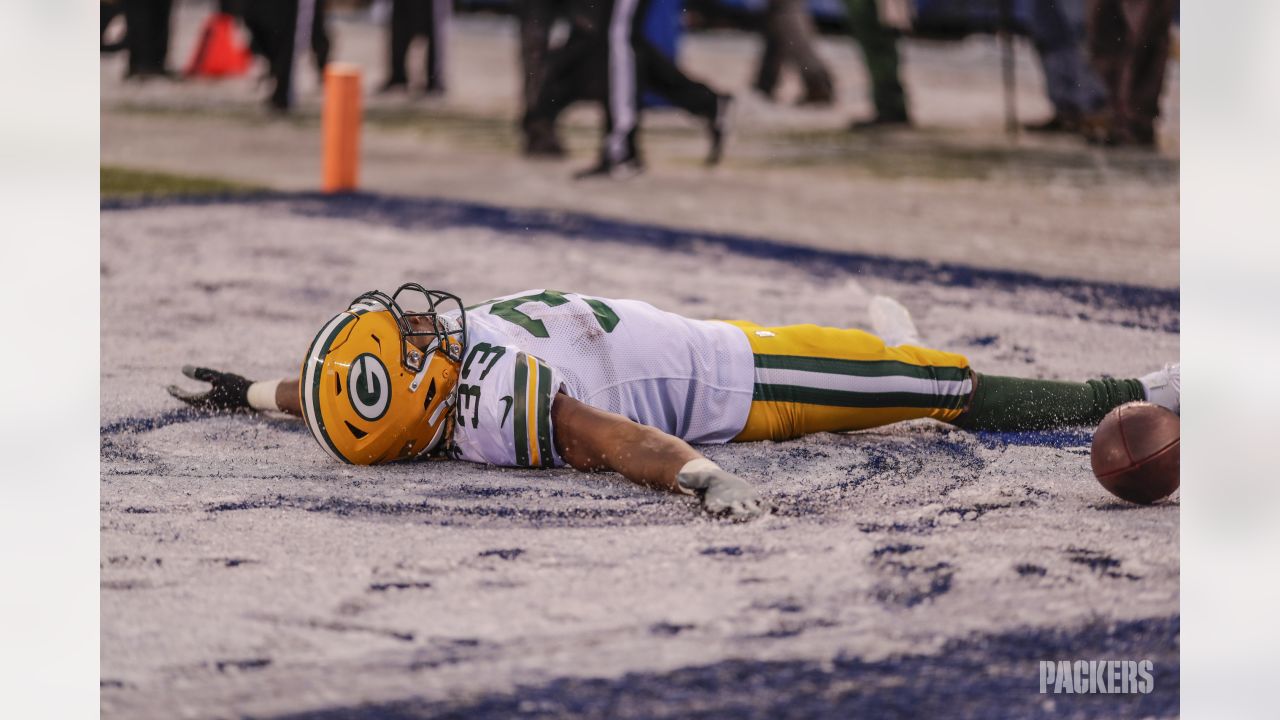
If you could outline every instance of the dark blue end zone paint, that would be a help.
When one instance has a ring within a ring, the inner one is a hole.
[[[1013,718],[1177,718],[1180,708],[1180,617],[1174,616],[1069,629],[1031,628],[949,641],[937,654],[896,656],[874,662],[843,655],[831,662],[730,660],[663,673],[631,673],[612,679],[559,678],[543,684],[456,702],[403,701],[341,708],[284,716],[292,720],[399,720],[433,718],[503,719],[508,718],[724,718],[728,719],[845,718],[951,718],[981,720]],[[1150,694],[1040,694],[1040,660],[1130,660],[1152,660],[1154,688]]]
[[[167,206],[278,202],[288,203],[291,211],[304,216],[359,220],[408,229],[480,227],[510,234],[542,232],[575,239],[631,243],[675,251],[690,251],[700,244],[713,244],[742,256],[790,262],[822,274],[844,272],[906,283],[931,283],[937,285],[1014,292],[1027,287],[1057,293],[1062,297],[1102,311],[1123,310],[1130,319],[1121,324],[1176,333],[1180,327],[1180,290],[1052,277],[952,263],[938,263],[853,252],[841,252],[803,247],[755,236],[697,231],[610,219],[588,214],[534,209],[517,209],[455,200],[405,197],[363,193],[328,195],[313,193],[263,193],[201,197],[116,199],[102,202],[101,209],[111,211]]]

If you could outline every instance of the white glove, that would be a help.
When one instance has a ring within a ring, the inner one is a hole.
[[[724,470],[708,459],[700,458],[686,463],[677,474],[676,481],[683,492],[700,496],[703,508],[707,512],[714,515],[720,515],[736,520],[748,520],[768,514],[770,510],[768,503],[762,500],[752,486],[744,480]]]

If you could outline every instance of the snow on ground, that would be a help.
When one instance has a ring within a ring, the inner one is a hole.
[[[708,448],[711,458],[759,484],[780,511],[764,521],[739,526],[707,520],[690,500],[634,488],[611,474],[493,469],[445,461],[362,468],[334,464],[295,421],[260,417],[207,417],[185,411],[162,390],[191,361],[262,378],[294,374],[315,328],[361,291],[411,280],[452,290],[470,301],[541,286],[643,300],[692,316],[861,326],[870,294],[894,295],[912,309],[928,342],[967,354],[980,371],[1073,379],[1099,374],[1134,376],[1178,357],[1178,292],[800,249],[755,238],[718,236],[561,213],[374,196],[328,199],[299,194],[244,201],[110,206],[102,213],[102,697],[104,717],[268,716],[334,710],[337,716],[597,717],[784,716],[1175,716],[1178,711],[1178,504],[1141,508],[1114,501],[1090,476],[1087,429],[1050,433],[968,435],[937,424],[917,423],[861,433]],[[1152,658],[1156,663],[1156,692],[1137,696],[1039,696],[1039,659]]]

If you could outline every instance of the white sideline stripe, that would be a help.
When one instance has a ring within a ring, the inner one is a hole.
[[[610,22],[608,39],[609,47],[608,71],[609,75],[609,100],[612,119],[612,130],[606,138],[605,148],[608,161],[617,162],[624,158],[626,138],[636,125],[636,78],[634,52],[631,43],[633,20],[638,0],[616,0]]]
[[[938,396],[968,395],[972,389],[971,378],[960,381],[948,380],[933,380],[903,376],[886,376],[874,377],[836,374],[790,369],[756,368],[756,383],[763,384],[797,386],[827,390],[872,393],[904,392]]]
[[[308,357],[301,395],[309,429],[322,448],[336,460],[346,463],[345,459],[336,454],[319,432],[315,406],[311,399],[315,376],[320,365],[317,361],[325,338],[331,333],[338,323],[349,316],[345,312],[333,318],[321,331],[317,336],[314,347]]]

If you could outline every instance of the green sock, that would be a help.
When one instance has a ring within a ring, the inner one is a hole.
[[[1145,400],[1145,391],[1137,379],[1097,379],[1081,383],[1039,380],[976,374],[977,386],[969,407],[953,424],[967,430],[1016,431],[1046,429],[1067,426],[1096,425],[1112,409],[1128,402]]]

